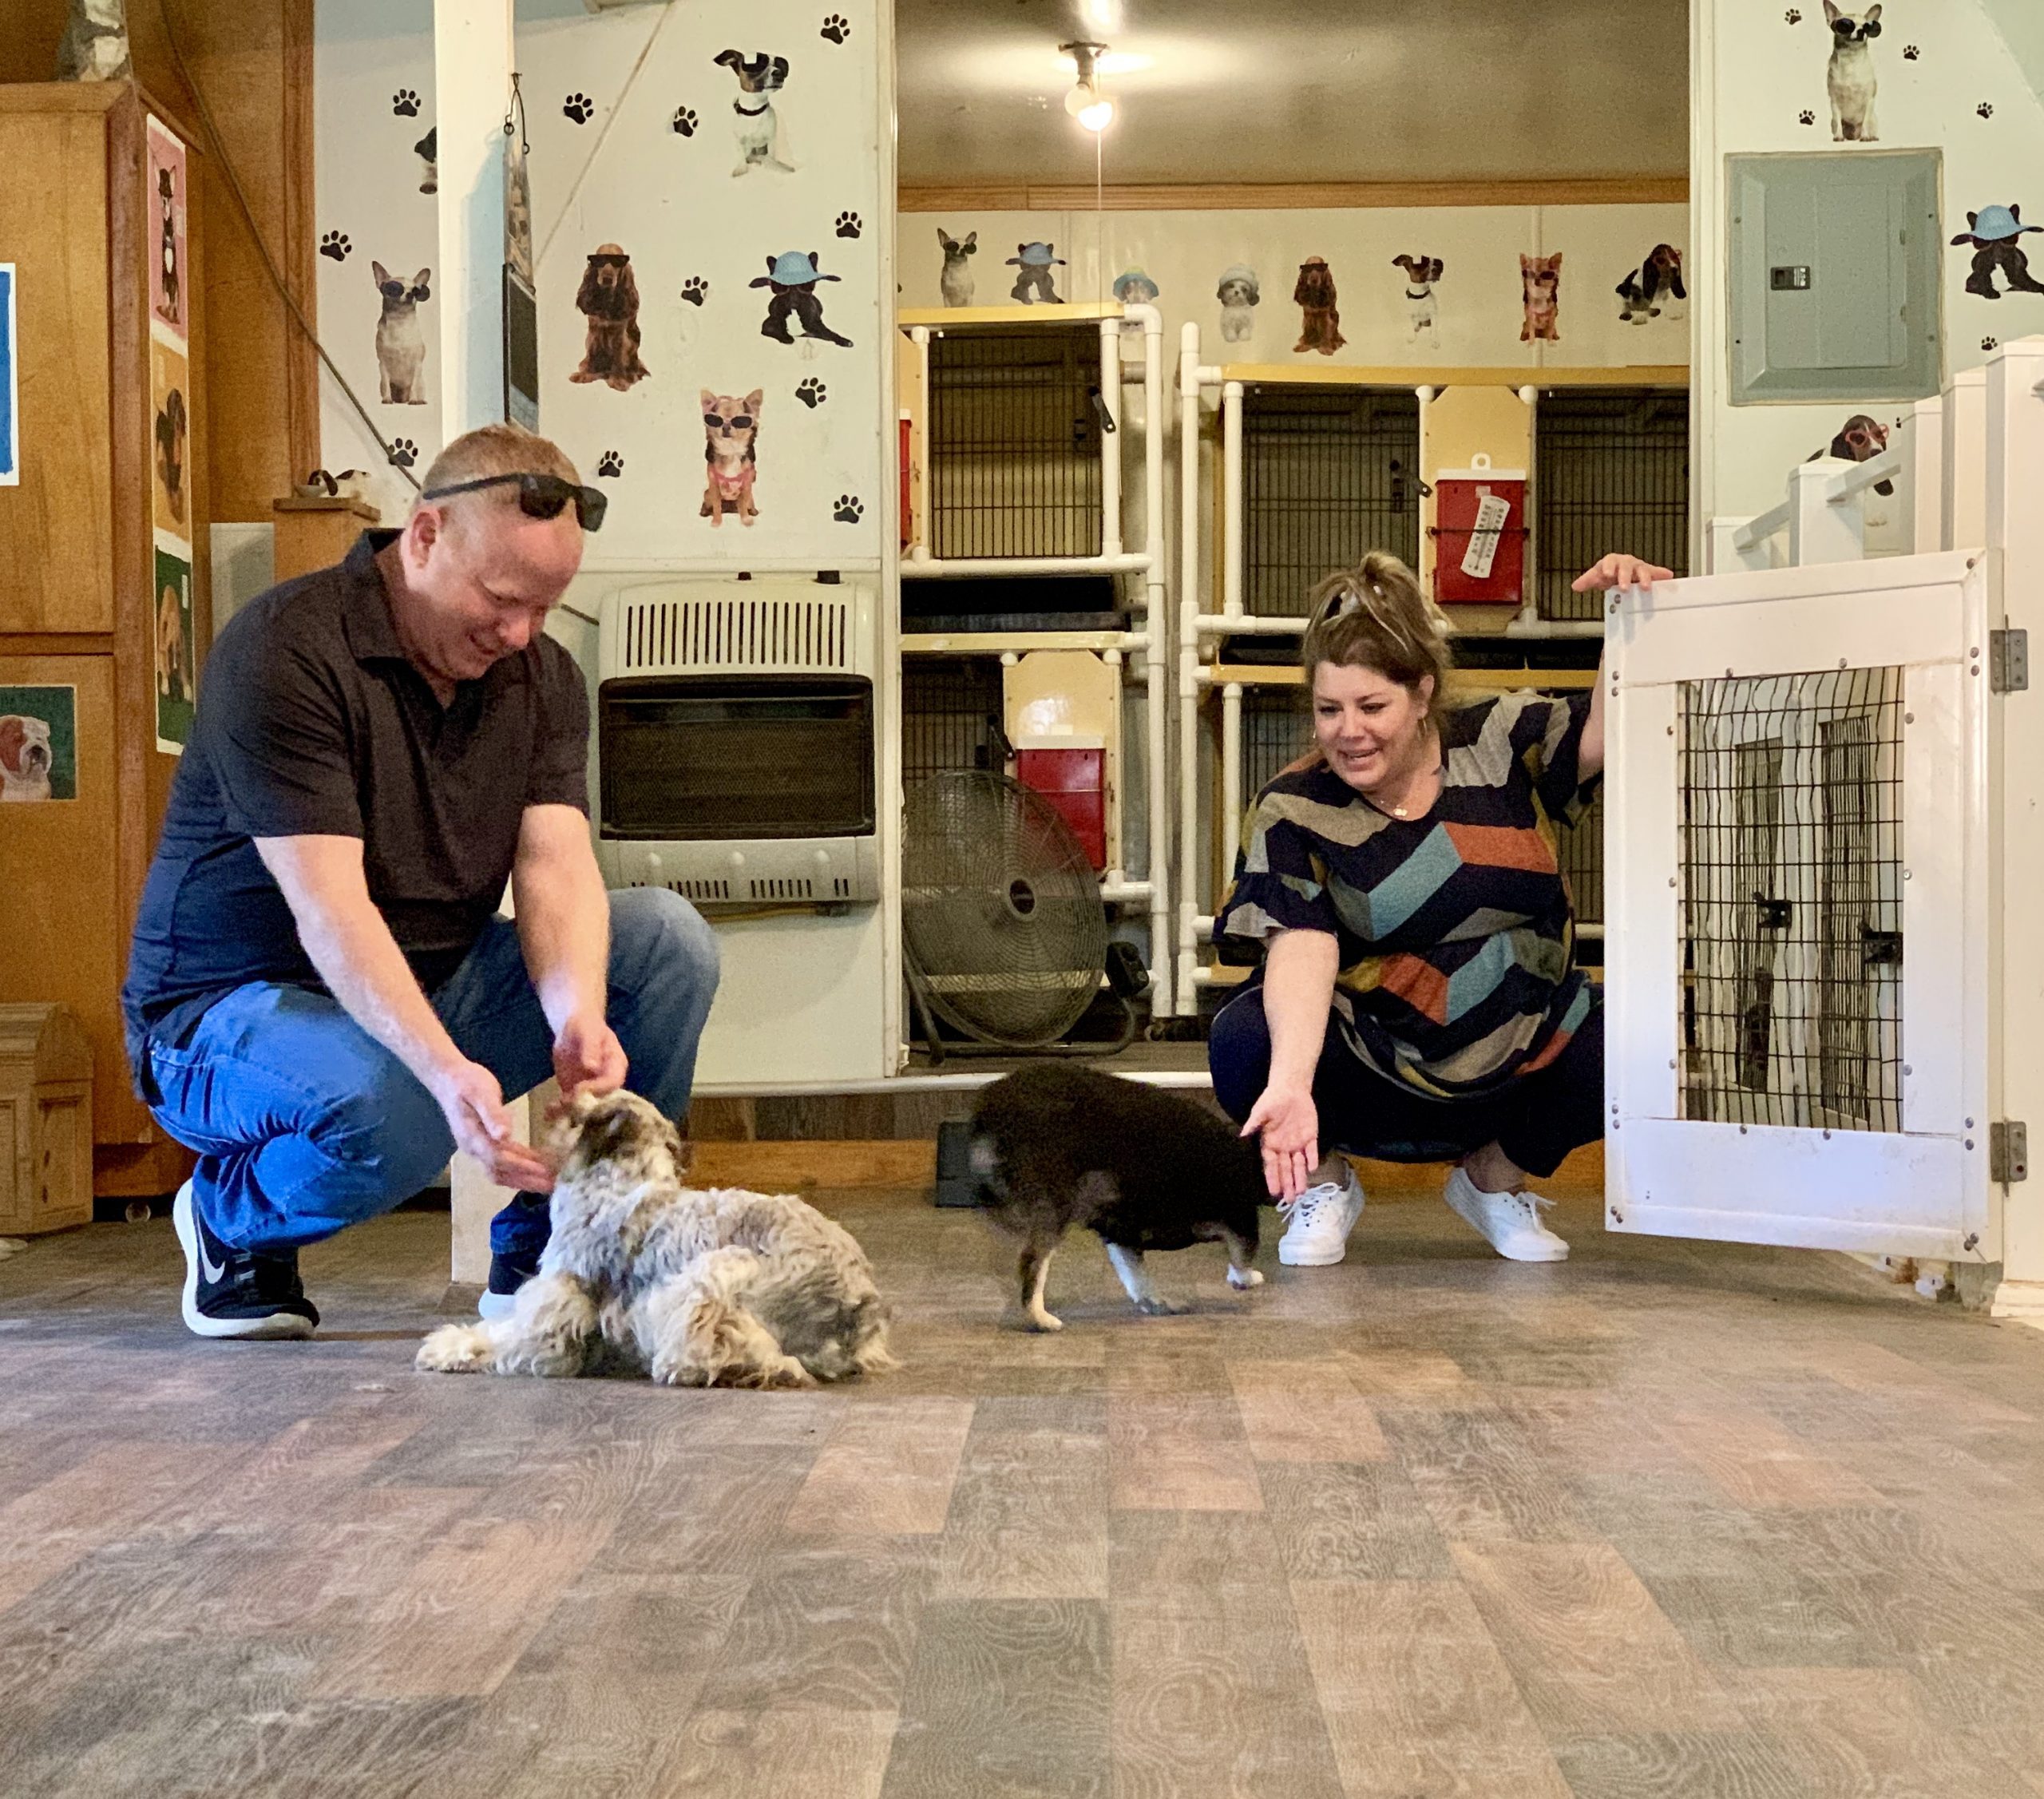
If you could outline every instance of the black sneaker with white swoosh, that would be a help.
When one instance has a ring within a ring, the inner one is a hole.
[[[303,1293],[294,1252],[276,1256],[231,1249],[219,1240],[207,1226],[194,1201],[192,1183],[187,1180],[175,1198],[172,1220],[188,1266],[182,1294],[183,1322],[194,1333],[208,1337],[268,1339],[310,1337],[319,1319],[317,1310]]]

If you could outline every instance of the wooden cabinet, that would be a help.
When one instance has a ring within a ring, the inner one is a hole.
[[[0,1234],[28,1234],[90,1222],[92,1213],[92,1052],[76,1019],[62,1006],[0,1004]]]
[[[189,1160],[134,1097],[123,1051],[118,998],[133,918],[210,637],[203,371],[196,367],[201,229],[193,200],[197,152],[188,133],[135,83],[0,85],[0,266],[12,264],[18,483],[0,485],[0,854],[12,898],[0,941],[0,1002],[61,1002],[76,1016],[92,1050],[94,1185],[101,1194],[149,1194],[174,1187]]]

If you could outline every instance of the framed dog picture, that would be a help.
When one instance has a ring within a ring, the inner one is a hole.
[[[156,716],[156,748],[164,753],[179,754],[188,741],[196,700],[196,648],[190,561],[158,542],[155,556],[153,655]]]
[[[149,260],[151,316],[183,339],[188,335],[189,285],[187,267],[187,161],[183,142],[153,116],[147,121],[147,168],[144,240]]]
[[[0,803],[74,801],[77,798],[76,688],[69,685],[0,686]]]
[[[19,481],[16,349],[17,342],[14,291],[15,264],[0,262],[0,485],[16,485]]]
[[[151,446],[153,518],[156,529],[189,543],[192,533],[192,507],[187,470],[190,422],[188,398],[190,390],[188,358],[180,349],[158,339],[150,344],[151,386]]]

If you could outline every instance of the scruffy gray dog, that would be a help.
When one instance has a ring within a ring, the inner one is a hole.
[[[687,1155],[677,1130],[648,1101],[622,1092],[572,1101],[562,1128],[571,1142],[551,1199],[552,1235],[536,1277],[519,1290],[513,1314],[498,1321],[444,1325],[426,1338],[415,1360],[420,1370],[571,1377],[622,1363],[675,1386],[805,1386],[897,1367],[886,1347],[887,1314],[865,1254],[849,1233],[797,1198],[733,1189],[693,1190],[682,1184]]]

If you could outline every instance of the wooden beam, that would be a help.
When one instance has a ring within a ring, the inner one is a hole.
[[[935,1183],[935,1143],[930,1140],[812,1140],[693,1142],[688,1179],[697,1186],[739,1186],[766,1191],[822,1188],[924,1188]]]
[[[1686,204],[1690,193],[1686,174],[1660,176],[1499,180],[1253,184],[1116,184],[1099,190],[1099,209],[1107,211],[1244,211],[1611,204]],[[1095,210],[1095,188],[1090,184],[1015,181],[900,184],[897,208],[905,213]]]
[[[1686,365],[1633,365],[1608,367],[1405,365],[1388,366],[1260,364],[1229,364],[1222,366],[1222,378],[1249,385],[1293,385],[1414,389],[1423,385],[1437,389],[1482,386],[1518,388],[1662,387],[1686,390],[1691,377]]]

